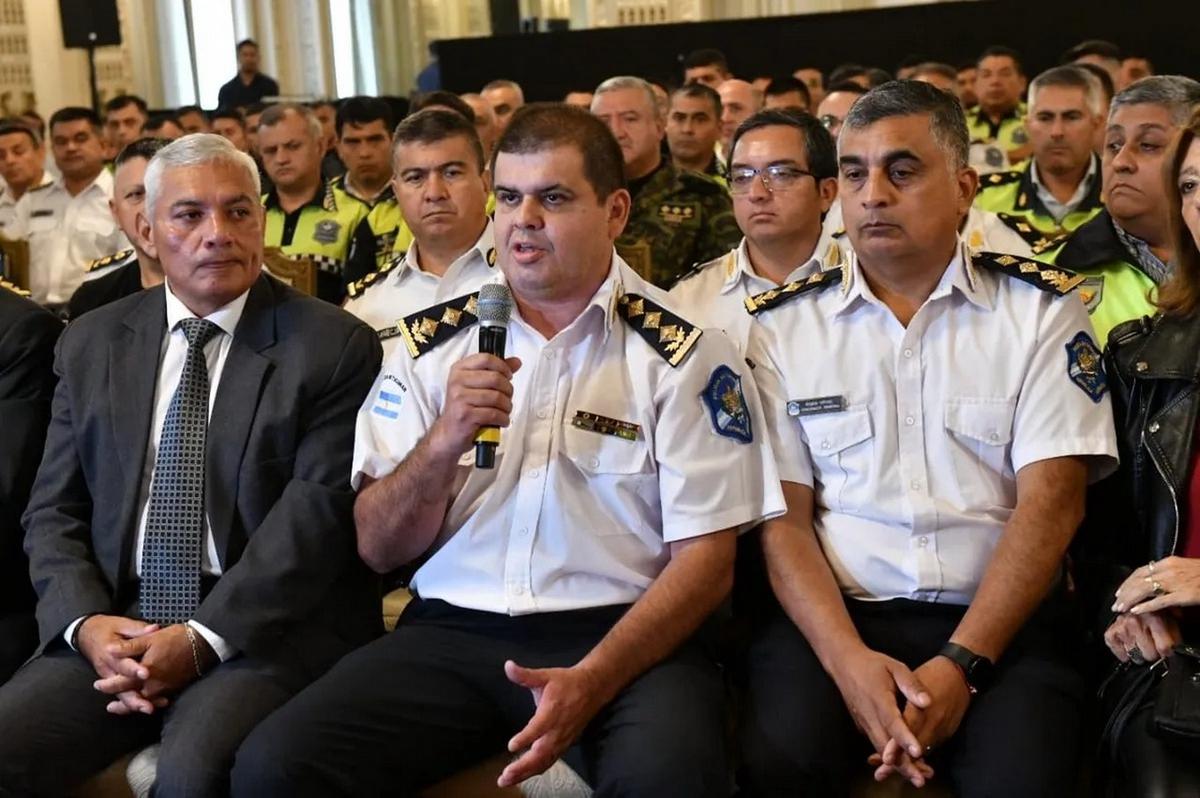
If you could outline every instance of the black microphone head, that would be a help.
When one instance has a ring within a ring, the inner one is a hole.
[[[512,297],[507,285],[495,283],[486,283],[480,287],[477,305],[479,322],[483,326],[492,326],[507,327],[512,311]]]

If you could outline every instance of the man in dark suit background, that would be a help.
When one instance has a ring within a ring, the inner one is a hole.
[[[0,438],[0,684],[4,683],[33,652],[37,643],[37,629],[34,617],[35,595],[30,584],[27,558],[22,550],[23,534],[21,519],[42,453],[55,381],[52,369],[54,346],[63,328],[61,322],[49,312],[17,293],[14,287],[0,279],[0,429],[4,430]]]
[[[41,642],[38,654],[0,692],[0,795],[61,794],[123,754],[162,737],[155,795],[218,795],[228,791],[228,773],[238,743],[260,719],[352,648],[371,638],[380,624],[378,594],[356,554],[349,482],[355,415],[380,366],[380,344],[370,329],[344,312],[291,290],[262,273],[263,218],[255,163],[219,136],[195,134],[160,150],[146,171],[146,207],[138,231],[143,247],[162,264],[167,283],[97,309],[70,325],[59,343],[54,371],[59,377],[44,457],[24,519]]]

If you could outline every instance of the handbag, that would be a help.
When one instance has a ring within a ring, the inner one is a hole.
[[[1165,671],[1152,714],[1151,732],[1165,741],[1194,743],[1200,740],[1200,647],[1187,644],[1178,644],[1166,661]]]

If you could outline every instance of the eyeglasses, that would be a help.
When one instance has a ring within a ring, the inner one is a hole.
[[[818,120],[827,130],[832,130],[835,128],[840,126],[843,120],[838,116],[831,114],[824,114],[819,117]]]
[[[789,190],[793,188],[805,177],[815,177],[811,172],[796,167],[780,164],[774,164],[761,169],[746,167],[735,168],[730,172],[729,181],[731,193],[736,194],[745,194],[750,191],[756,178],[760,178],[768,191],[772,192]]]

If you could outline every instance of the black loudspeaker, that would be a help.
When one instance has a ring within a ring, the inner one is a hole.
[[[122,44],[116,0],[59,0],[64,46],[68,48],[86,48]]]
[[[490,6],[492,29],[493,35],[514,35],[520,33],[520,13],[518,0],[490,0]]]

